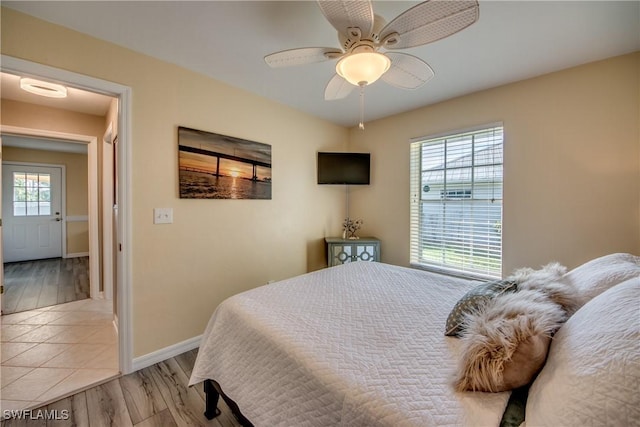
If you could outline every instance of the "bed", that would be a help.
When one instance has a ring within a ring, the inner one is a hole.
[[[445,321],[455,303],[479,282],[375,262],[355,262],[314,272],[254,289],[229,298],[216,309],[204,333],[189,385],[205,383],[208,405],[205,415],[209,418],[215,416],[215,406],[219,393],[227,400],[243,425],[274,426],[499,426],[511,393],[455,392],[451,381],[458,364],[461,340],[443,335]],[[637,269],[635,275],[620,277],[617,283],[634,276],[640,283],[640,258],[634,257],[631,263]],[[640,380],[637,367],[624,373],[636,375]],[[640,338],[640,327],[636,324],[635,336]]]
[[[356,262],[326,269],[261,287],[229,298],[217,309],[204,334],[190,383],[194,384],[210,379],[215,380],[227,396],[237,403],[243,415],[257,426],[350,425],[372,426],[479,425],[498,425],[509,396],[505,393],[455,394],[450,386],[458,340],[443,337],[444,322],[450,309],[465,292],[478,283],[380,263]]]

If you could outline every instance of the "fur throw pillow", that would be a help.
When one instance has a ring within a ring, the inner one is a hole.
[[[556,303],[560,305],[569,315],[573,314],[579,307],[579,302],[577,296],[577,290],[573,284],[565,280],[562,280],[567,268],[555,262],[544,266],[539,270],[534,270],[530,268],[524,268],[517,270],[510,276],[506,279],[518,283],[518,290],[539,290],[543,292]]]
[[[529,269],[520,269],[507,279],[518,282],[518,292],[507,293],[490,300],[467,315],[465,320],[466,334],[462,336],[462,353],[460,365],[454,382],[457,391],[475,391],[496,392],[508,390],[529,384],[544,364],[551,338],[556,331],[568,317],[574,305],[572,298],[573,287],[558,281],[567,269],[554,262],[537,271]]]

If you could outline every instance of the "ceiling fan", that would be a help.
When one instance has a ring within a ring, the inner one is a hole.
[[[381,16],[374,14],[371,0],[316,1],[322,12],[331,25],[337,30],[341,48],[321,47],[313,47],[285,50],[265,56],[266,63],[273,68],[307,64],[337,59],[336,72],[325,88],[324,100],[334,100],[344,98],[358,85],[361,89],[361,112],[363,88],[380,78],[390,85],[405,89],[415,89],[423,85],[434,76],[434,72],[428,64],[416,56],[392,51],[428,44],[449,36],[473,24],[479,17],[479,6],[477,0],[427,0],[405,11],[387,24]]]

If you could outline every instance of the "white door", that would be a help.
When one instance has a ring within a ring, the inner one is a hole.
[[[2,238],[4,262],[10,262],[60,257],[62,256],[62,227],[61,194],[62,168],[45,166],[25,165],[5,163],[2,168],[2,212],[3,228]]]

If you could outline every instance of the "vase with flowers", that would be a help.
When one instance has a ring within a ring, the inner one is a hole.
[[[350,218],[346,218],[343,223],[343,238],[350,239],[354,240],[360,238],[356,236],[357,229],[358,231],[364,222],[360,219],[354,220]]]

